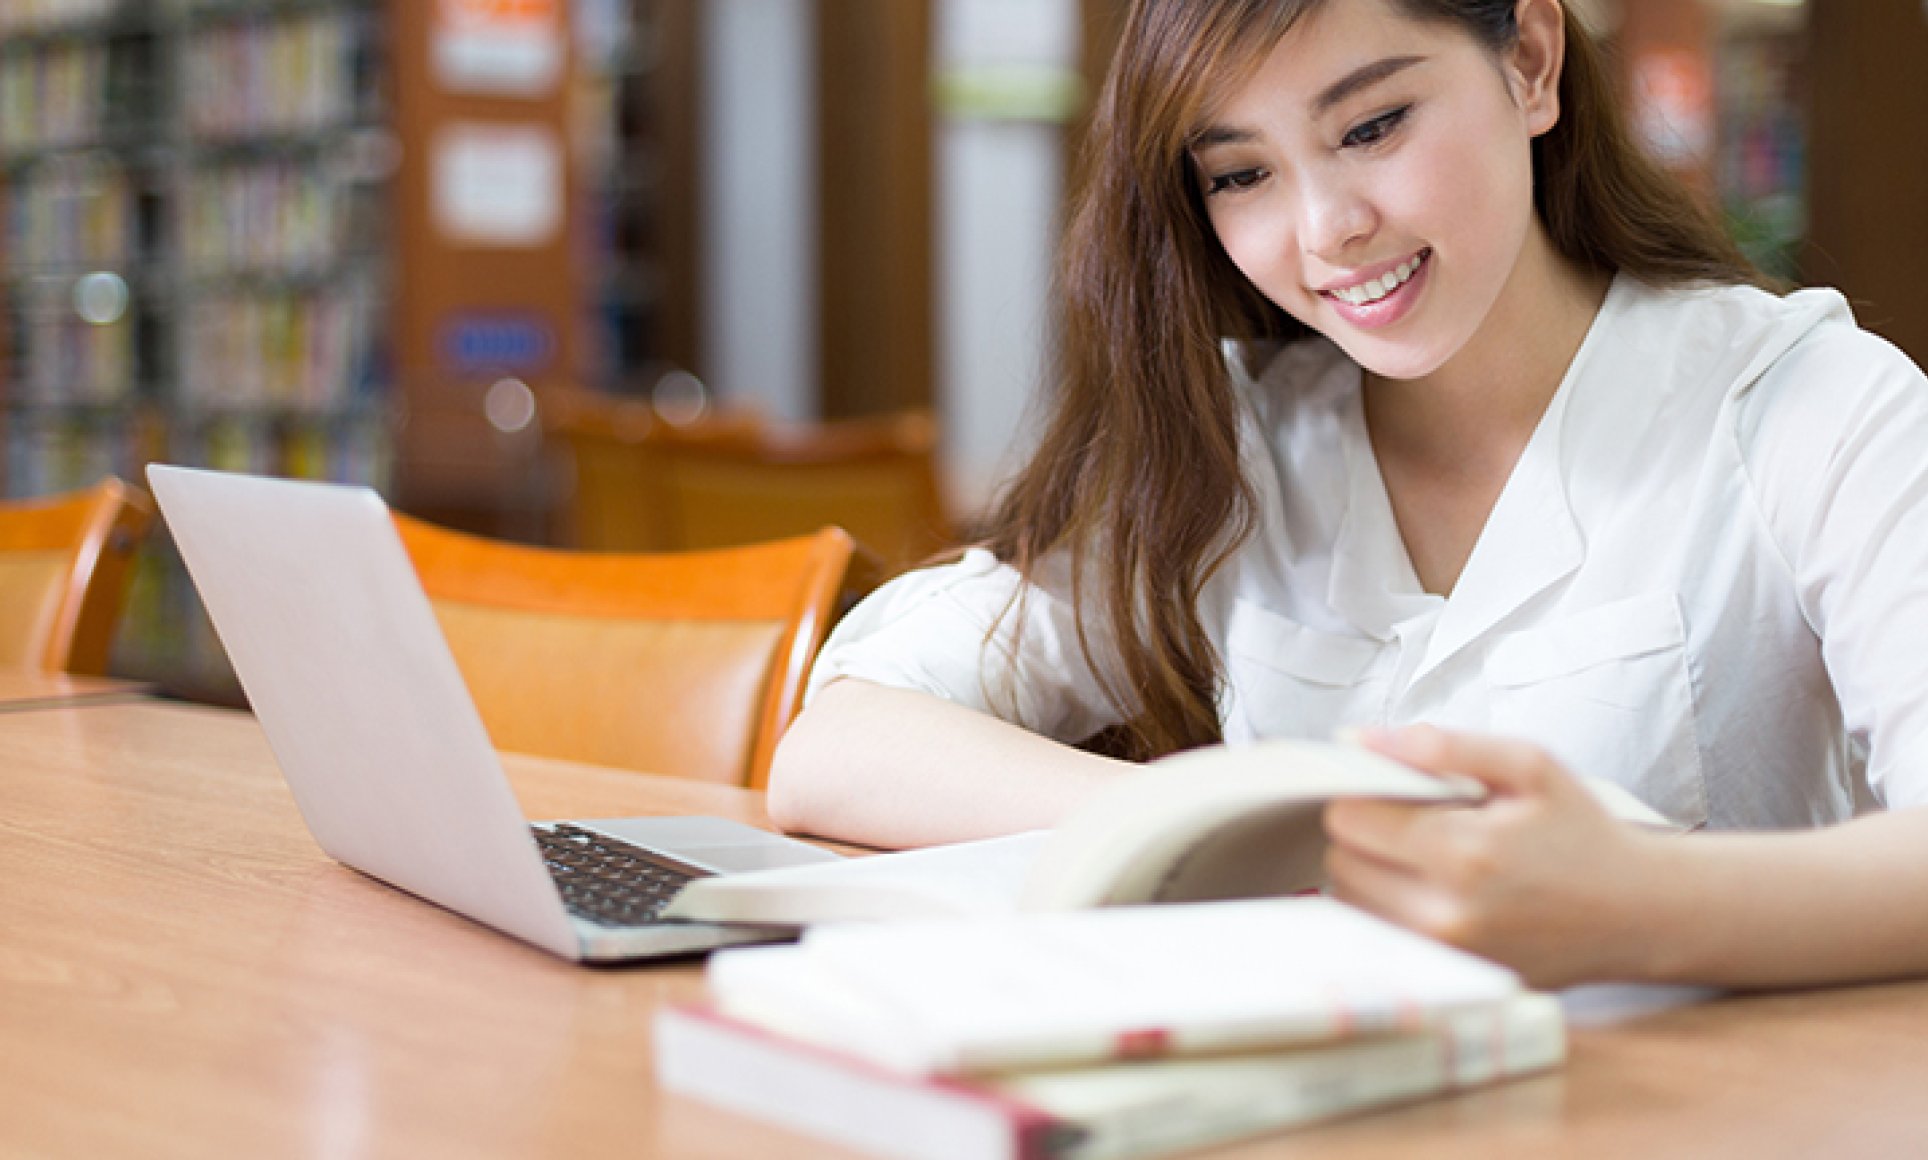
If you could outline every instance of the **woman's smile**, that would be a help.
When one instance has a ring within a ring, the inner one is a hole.
[[[1318,293],[1343,320],[1356,327],[1374,329],[1391,325],[1408,314],[1423,292],[1431,264],[1432,249],[1425,248],[1369,277],[1350,276],[1344,281],[1321,288]]]

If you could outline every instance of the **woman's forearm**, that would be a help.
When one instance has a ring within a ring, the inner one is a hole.
[[[1628,931],[1640,943],[1637,972],[1655,980],[1696,982],[1740,988],[1770,988],[1928,975],[1928,809],[1874,815],[1828,829],[1795,833],[1721,834],[1655,838],[1630,900],[1653,916]]]
[[[822,689],[788,731],[776,752],[769,785],[769,812],[783,829],[891,849],[986,837],[1055,825],[1068,810],[1128,765],[1065,746],[996,719],[924,694],[844,678]]]

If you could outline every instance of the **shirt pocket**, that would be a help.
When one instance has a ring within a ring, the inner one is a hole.
[[[1493,691],[1492,720],[1497,731],[1534,740],[1555,754],[1572,770],[1618,782],[1671,819],[1692,827],[1706,823],[1707,804],[1684,622],[1673,592],[1656,592],[1625,598],[1537,627],[1497,638],[1485,657],[1483,674]]]
[[[1373,696],[1375,666],[1388,646],[1376,640],[1315,630],[1245,599],[1234,602],[1227,633],[1227,662],[1235,705],[1227,720],[1228,740],[1237,739],[1239,719],[1246,725],[1245,739],[1281,736],[1324,739],[1338,726],[1377,720],[1380,697]]]

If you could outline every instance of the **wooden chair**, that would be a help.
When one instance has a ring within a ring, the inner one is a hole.
[[[682,549],[663,500],[665,461],[659,450],[666,442],[696,446],[718,442],[756,443],[764,426],[761,415],[747,410],[713,414],[679,429],[660,418],[648,401],[630,398],[614,399],[579,391],[546,394],[542,402],[545,431],[565,446],[574,474],[568,513],[574,545],[585,550],[631,552]],[[825,520],[791,530],[789,534],[809,531],[835,520]]]
[[[556,408],[549,427],[567,446],[577,469],[571,509],[579,547],[600,550],[689,550],[751,543],[798,534],[828,524],[844,527],[890,572],[906,567],[953,543],[954,536],[941,502],[936,475],[937,424],[924,412],[810,425],[766,425],[753,413],[725,413],[680,426],[661,421],[644,401],[616,402],[575,397]]]
[[[482,539],[397,516],[397,525],[494,744],[503,749],[761,788],[777,741],[799,708],[803,684],[828,628],[853,553],[852,539],[837,528],[824,528],[808,536],[726,550],[676,554],[602,554],[535,548]]]
[[[834,522],[879,557],[887,574],[907,568],[955,542],[940,499],[935,466],[937,427],[928,413],[911,413],[810,425],[769,427],[755,440],[664,441],[663,481],[665,517],[679,546],[695,549],[747,542],[794,533],[801,528]]]
[[[154,507],[145,493],[111,477],[88,489],[47,498],[0,504],[0,666],[99,675],[105,672],[135,550],[153,519]]]

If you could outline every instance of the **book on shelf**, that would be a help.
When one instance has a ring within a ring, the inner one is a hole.
[[[127,267],[134,255],[135,190],[124,165],[114,159],[85,155],[60,158],[16,175],[9,184],[5,238],[6,274],[15,280],[106,267]]]
[[[334,11],[289,9],[276,21],[226,24],[197,31],[184,41],[182,68],[185,85],[182,104],[186,123],[195,136],[215,140],[264,134],[305,133],[342,127],[356,117],[358,95],[366,90],[368,43],[376,37],[375,15],[344,7]]]
[[[1055,910],[1125,904],[1281,896],[1313,892],[1323,887],[1323,805],[1347,796],[1449,805],[1482,801],[1485,788],[1470,779],[1427,775],[1353,744],[1276,740],[1238,747],[1211,747],[1156,761],[1123,776],[1071,813],[1057,829],[795,868],[696,880],[680,893],[665,914],[691,920],[803,925],[818,922]],[[1619,786],[1595,779],[1582,779],[1609,811],[1632,824],[1677,828]]]
[[[1501,1004],[1522,990],[1514,972],[1326,898],[1308,897],[810,928],[800,943],[713,954],[705,975],[712,1002],[720,1012],[911,1074],[969,1074],[1161,1056],[1241,1051],[1424,1028],[1447,1013]]]
[[[69,147],[90,143],[100,136],[108,99],[110,59],[105,43],[55,42],[34,53],[0,56],[0,151]]]
[[[1116,1158],[1158,1155],[1483,1084],[1556,1066],[1565,1056],[1564,1020],[1557,998],[1524,991],[1511,973],[1325,899],[1307,898],[814,928],[798,946],[731,950],[712,957],[708,1003],[663,1008],[654,1029],[657,1073],[665,1089],[882,1156],[934,1160],[1047,1157]]]
[[[0,5],[0,35],[42,32],[83,27],[106,20],[114,14],[120,0],[12,0],[10,4]]]

